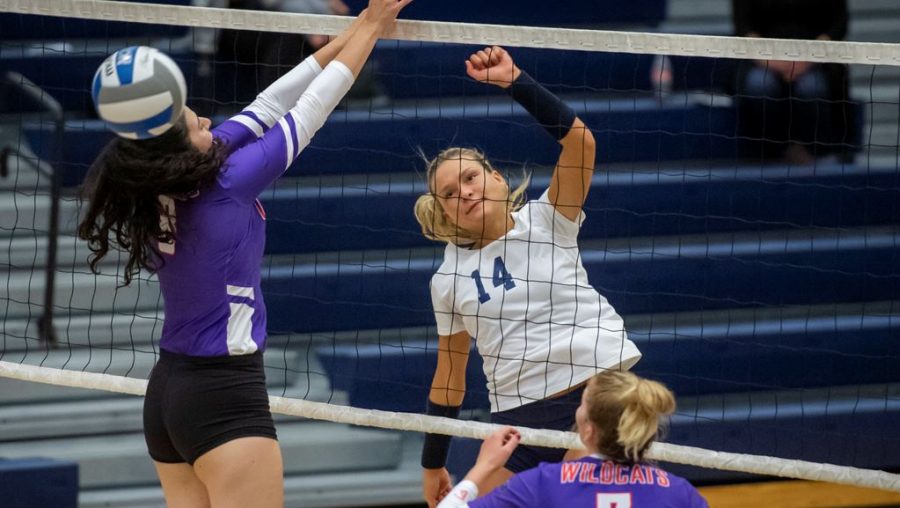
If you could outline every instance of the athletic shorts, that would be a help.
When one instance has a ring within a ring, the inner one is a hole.
[[[571,431],[575,424],[575,413],[581,402],[584,385],[560,396],[534,402],[512,409],[491,414],[491,422],[496,424],[513,426],[566,431]],[[518,445],[504,467],[516,474],[535,467],[541,462],[561,462],[568,450],[525,445]]]
[[[220,357],[194,357],[176,354],[161,350],[159,360],[152,370],[145,398],[143,415],[144,433],[150,456],[157,462],[193,464],[203,454],[231,440],[253,436],[278,439],[269,407],[262,353],[258,352],[251,355]]]

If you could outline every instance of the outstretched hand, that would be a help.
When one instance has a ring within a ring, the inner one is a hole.
[[[489,470],[495,470],[504,466],[521,440],[521,435],[514,427],[506,426],[494,432],[483,441],[478,457],[476,461],[476,466]]]
[[[506,88],[521,75],[521,71],[515,64],[509,53],[499,46],[491,46],[472,54],[466,61],[467,74],[472,78],[480,82],[491,84]]]
[[[392,32],[399,12],[413,0],[369,0],[367,10],[366,8],[363,15],[359,16],[368,21],[374,23],[379,27],[379,36],[385,36]]]

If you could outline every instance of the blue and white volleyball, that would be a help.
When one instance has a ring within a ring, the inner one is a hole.
[[[92,98],[99,117],[104,120],[109,128],[119,136],[130,139],[146,139],[160,135],[172,127],[183,113],[186,97],[186,86],[184,77],[178,66],[171,58],[154,48],[143,46],[135,46],[122,49],[109,56],[100,66],[95,74],[92,85]]]

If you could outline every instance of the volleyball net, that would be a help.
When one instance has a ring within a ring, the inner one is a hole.
[[[580,236],[582,260],[592,284],[622,314],[628,334],[644,355],[633,371],[672,387],[680,402],[666,443],[655,444],[649,455],[657,460],[749,473],[829,481],[900,491],[900,463],[898,359],[900,316],[897,250],[900,219],[900,45],[745,38],[401,20],[394,39],[380,42],[360,80],[282,180],[260,197],[267,212],[267,254],[262,269],[270,335],[266,361],[275,413],[361,425],[482,438],[493,428],[476,420],[490,407],[476,350],[470,361],[465,409],[475,420],[449,420],[421,415],[438,351],[428,282],[441,263],[443,248],[423,238],[411,212],[416,197],[424,191],[422,156],[452,145],[477,147],[515,180],[525,167],[533,175],[528,194],[535,199],[548,185],[557,147],[508,96],[466,78],[462,62],[476,48],[494,44],[506,47],[519,65],[573,107],[598,140],[598,162]],[[0,0],[0,61],[5,70],[0,135],[4,173],[0,179],[1,375],[11,379],[141,396],[156,356],[163,315],[157,279],[143,272],[129,287],[120,287],[124,258],[110,255],[97,276],[86,268],[88,249],[73,234],[83,205],[75,193],[89,165],[110,136],[93,114],[88,83],[101,60],[120,47],[147,43],[170,54],[186,73],[190,107],[221,122],[318,44],[310,34],[336,35],[351,22],[347,17],[90,0]],[[524,428],[524,444],[580,448],[575,434]],[[3,390],[5,406],[59,398],[59,391]]]

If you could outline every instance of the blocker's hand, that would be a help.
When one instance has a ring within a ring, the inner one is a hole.
[[[515,64],[508,52],[499,46],[491,46],[472,54],[466,62],[467,75],[480,82],[491,84],[506,88],[521,75],[521,71]]]
[[[365,10],[364,21],[373,23],[378,27],[380,36],[386,36],[392,32],[399,12],[413,0],[369,0],[368,6]]]

